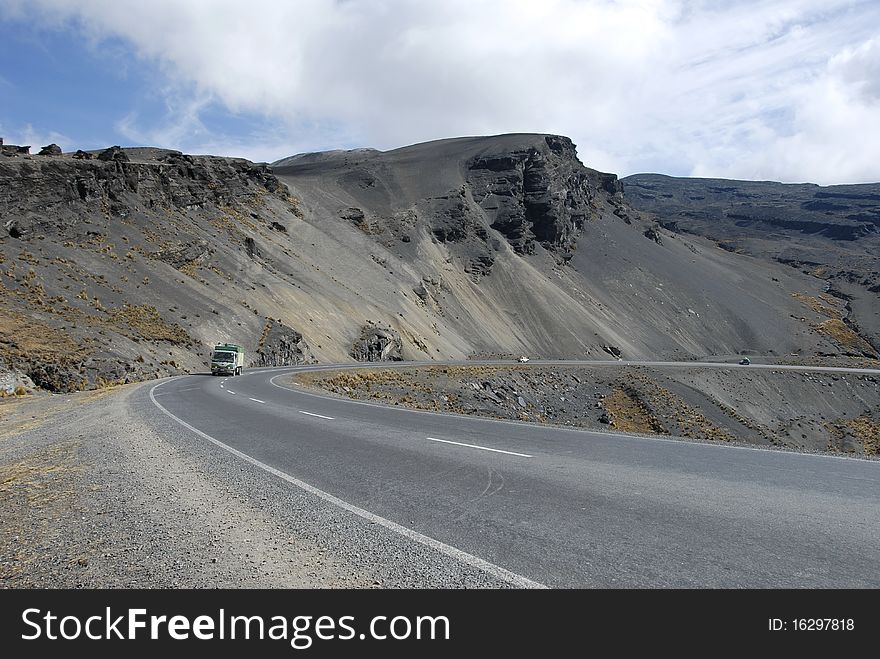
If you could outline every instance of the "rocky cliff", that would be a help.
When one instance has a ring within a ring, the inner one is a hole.
[[[591,212],[590,204],[598,192],[598,173],[591,174],[577,159],[574,144],[566,137],[546,136],[542,145],[495,155],[477,156],[468,163],[467,181],[475,201],[484,212],[492,228],[503,234],[518,253],[533,253],[535,240],[551,249],[565,251],[572,250],[588,216],[596,210],[595,203]]]

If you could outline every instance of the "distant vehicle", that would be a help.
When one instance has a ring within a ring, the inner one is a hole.
[[[749,358],[744,358],[740,360],[739,364],[742,365],[750,365],[750,363],[751,363]]]
[[[529,358],[525,356],[520,356],[517,361],[520,363],[527,363],[529,360]]]
[[[216,344],[213,350],[211,358],[211,371],[212,375],[230,375],[235,376],[241,374],[243,368],[244,358],[243,348],[240,345],[224,343],[222,344]]]

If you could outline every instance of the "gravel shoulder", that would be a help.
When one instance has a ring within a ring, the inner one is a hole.
[[[0,586],[8,588],[283,588],[504,587],[508,584],[359,518],[267,474],[208,443],[161,415],[148,399],[151,382],[95,392],[0,402],[0,515]]]

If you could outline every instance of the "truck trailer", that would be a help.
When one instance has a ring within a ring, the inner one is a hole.
[[[212,375],[229,375],[233,376],[240,375],[242,371],[244,362],[244,354],[243,349],[240,345],[225,343],[215,345],[211,358],[211,371]]]

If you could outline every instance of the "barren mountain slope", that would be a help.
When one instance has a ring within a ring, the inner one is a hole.
[[[110,149],[100,154],[28,155],[6,151],[0,163],[0,360],[47,389],[62,391],[185,371],[205,371],[209,345],[218,340],[242,343],[251,366],[360,359],[464,359],[475,355],[524,353],[541,357],[610,356],[620,351],[627,358],[680,358],[738,353],[860,354],[871,349],[826,322],[843,316],[837,300],[820,298],[825,283],[788,267],[727,252],[701,238],[675,235],[643,220],[624,205],[617,177],[583,168],[569,139],[538,134],[443,140],[388,152],[364,150],[295,156],[269,167],[237,159],[187,155],[159,149]]]
[[[806,184],[671,177],[655,174],[637,174],[624,179],[626,201],[636,209],[653,214],[664,228],[709,237],[728,250],[784,263],[827,282],[830,292],[847,306],[850,325],[872,343],[876,352],[880,345],[880,184],[821,186]]]
[[[398,275],[403,270],[417,286],[420,279],[442,282],[439,296],[429,291],[426,307],[447,337],[452,333],[476,351],[526,352],[538,356],[603,355],[603,346],[616,346],[626,357],[677,358],[749,352],[780,355],[794,351],[837,353],[841,348],[812,327],[826,319],[791,294],[814,298],[824,291],[823,283],[775,264],[728,253],[708,241],[673,234],[643,220],[624,204],[616,177],[582,167],[568,138],[538,135],[506,135],[494,137],[442,140],[386,152],[367,150],[302,155],[277,162],[272,169],[302,202],[305,220],[323,228],[357,253],[382,247],[381,259]]]

